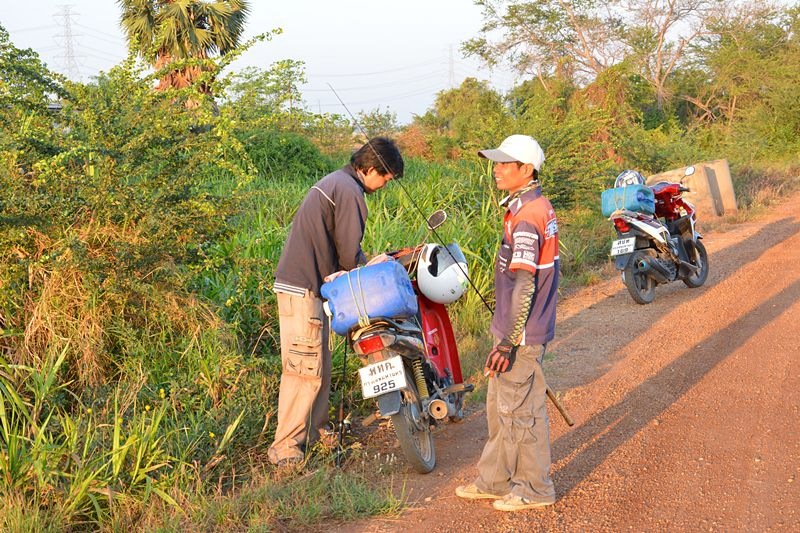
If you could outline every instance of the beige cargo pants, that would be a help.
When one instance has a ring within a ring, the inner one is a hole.
[[[323,301],[307,290],[303,297],[281,292],[277,293],[279,315],[282,369],[278,406],[278,422],[274,441],[268,452],[269,459],[273,464],[284,460],[302,459],[306,448],[319,439],[319,430],[325,427],[329,418],[329,397],[331,382],[331,355],[328,345],[328,319],[323,311]]]
[[[550,476],[551,456],[546,399],[546,383],[543,376],[541,364],[545,346],[519,346],[512,366],[508,371],[489,379],[486,407],[489,437],[478,463],[478,477],[474,483],[480,490],[498,495],[513,494],[528,500],[551,503],[555,501],[555,488]]]

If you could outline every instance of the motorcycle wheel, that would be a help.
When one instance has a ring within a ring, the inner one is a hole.
[[[433,439],[428,423],[423,417],[421,411],[422,407],[412,374],[406,370],[407,388],[401,392],[402,396],[400,411],[391,416],[392,424],[404,455],[415,470],[420,473],[428,473],[432,471],[435,465],[435,451]]]
[[[688,262],[700,268],[695,274],[683,279],[684,284],[691,288],[696,288],[702,286],[706,281],[709,271],[709,266],[707,252],[702,242],[698,240],[692,243],[693,250],[690,250],[690,254],[694,257]]]
[[[654,279],[645,273],[640,271],[638,267],[639,258],[645,255],[642,251],[636,251],[630,258],[624,270],[623,275],[624,282],[633,300],[639,304],[649,304],[654,300],[656,283]]]

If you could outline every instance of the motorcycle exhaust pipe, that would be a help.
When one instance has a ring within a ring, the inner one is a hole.
[[[654,278],[660,283],[665,283],[669,281],[669,273],[660,265],[650,259],[641,259],[638,263],[639,270],[646,273]]]
[[[455,413],[455,406],[449,402],[437,398],[430,402],[428,406],[428,412],[430,416],[437,420],[442,420],[447,416]]]

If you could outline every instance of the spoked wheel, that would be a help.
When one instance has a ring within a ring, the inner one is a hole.
[[[709,271],[709,266],[707,252],[702,242],[698,240],[688,242],[690,260],[689,262],[698,268],[696,273],[683,279],[683,281],[689,288],[696,288],[702,286],[706,281]]]
[[[632,298],[639,304],[648,304],[653,301],[655,294],[656,281],[650,276],[640,270],[638,265],[641,259],[645,257],[645,253],[640,250],[631,255],[625,268],[623,278],[626,286]]]
[[[402,450],[408,461],[418,473],[428,473],[432,471],[435,465],[435,452],[433,439],[428,422],[424,417],[420,400],[412,374],[406,370],[407,389],[401,391],[402,397],[400,411],[390,417]]]

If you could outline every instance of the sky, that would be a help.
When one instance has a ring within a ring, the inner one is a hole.
[[[515,84],[515,75],[502,69],[491,70],[473,58],[464,58],[459,50],[461,43],[478,35],[482,20],[481,11],[471,0],[404,0],[399,2],[382,0],[282,0],[278,1],[250,0],[251,10],[244,39],[282,27],[282,34],[256,44],[228,68],[231,73],[251,65],[265,70],[278,60],[291,59],[304,61],[308,83],[301,87],[306,105],[312,112],[348,114],[329,87],[333,87],[352,113],[377,109],[394,112],[401,125],[410,122],[414,115],[422,115],[432,106],[437,92],[458,86],[467,76],[489,81],[491,86],[503,93]],[[51,69],[86,83],[100,71],[105,71],[126,57],[126,43],[119,25],[120,9],[115,0],[30,0],[23,2],[0,0],[0,23],[9,31],[12,43],[19,48],[33,48]]]

